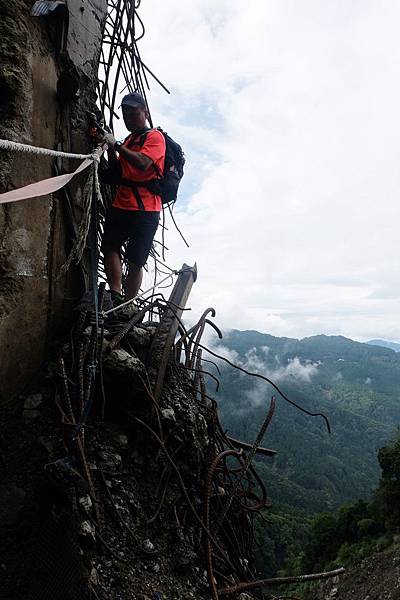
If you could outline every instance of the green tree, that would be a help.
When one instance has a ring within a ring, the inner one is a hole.
[[[335,559],[339,548],[342,542],[337,535],[337,521],[334,514],[326,513],[321,513],[314,518],[311,523],[310,534],[310,540],[305,549],[303,566],[305,571],[308,572],[322,568],[325,564]]]
[[[382,471],[382,476],[375,497],[378,508],[381,512],[388,530],[397,530],[400,526],[400,438],[393,445],[381,448],[378,454],[378,458]]]

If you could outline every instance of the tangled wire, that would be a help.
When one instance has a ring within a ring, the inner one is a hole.
[[[153,79],[168,93],[170,92],[166,87],[142,60],[138,47],[138,43],[145,34],[145,27],[138,13],[138,9],[140,5],[140,0],[108,0],[108,9],[103,31],[103,40],[99,65],[98,90],[100,108],[108,125],[112,130],[114,118],[119,118],[115,111],[115,106],[119,95],[127,91],[131,92],[135,91],[141,93],[147,102],[146,92],[150,89],[149,76]]]

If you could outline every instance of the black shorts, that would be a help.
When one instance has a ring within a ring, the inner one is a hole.
[[[148,258],[152,244],[159,222],[159,212],[149,211],[125,210],[115,207],[111,207],[107,213],[105,221],[103,238],[101,246],[103,253],[113,250],[120,254],[122,246],[127,242],[125,253],[126,259],[139,267],[144,266]]]

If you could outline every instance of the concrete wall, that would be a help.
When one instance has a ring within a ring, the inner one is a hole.
[[[86,111],[93,108],[95,101],[96,77],[102,25],[106,9],[106,0],[68,0],[66,11],[50,16],[31,17],[30,12],[33,4],[32,0],[0,0],[0,137],[40,146],[78,152],[89,152]],[[73,224],[79,222],[81,193],[84,181],[83,177],[68,188],[69,208],[66,193],[0,206],[0,404],[5,402],[26,385],[44,360],[49,343],[69,322],[73,304],[84,290],[84,278],[76,268],[63,278],[55,280],[73,240]],[[54,175],[54,161],[50,158],[19,154],[10,154],[0,151],[0,192]],[[70,171],[77,165],[76,161],[63,161],[59,165],[63,171]]]

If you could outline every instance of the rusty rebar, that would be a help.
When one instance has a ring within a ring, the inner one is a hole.
[[[206,530],[209,530],[210,521],[209,506],[212,483],[215,471],[221,461],[228,456],[241,456],[242,451],[230,450],[226,450],[216,456],[214,459],[208,471],[205,487],[204,504],[204,521]],[[213,600],[219,600],[219,596],[216,584],[214,578],[213,565],[211,551],[211,538],[207,534],[205,544],[206,561],[209,584]]]
[[[261,587],[270,587],[280,585],[284,585],[324,579],[335,577],[344,574],[346,569],[342,567],[331,571],[290,577],[281,577],[258,580],[253,582],[245,583],[241,583],[235,586],[218,590],[218,592],[221,596],[226,595],[236,594]]]

